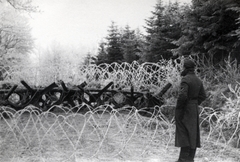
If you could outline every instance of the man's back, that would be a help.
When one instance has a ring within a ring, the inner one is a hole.
[[[206,98],[205,92],[204,90],[202,81],[194,74],[194,72],[191,73],[191,72],[189,73],[185,76],[182,78],[182,82],[183,84],[187,84],[188,88],[187,97],[188,95],[188,100],[190,100],[194,99],[199,101],[198,105],[199,104]]]

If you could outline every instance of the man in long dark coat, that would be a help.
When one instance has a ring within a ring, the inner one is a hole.
[[[200,147],[200,142],[199,119],[199,110],[198,105],[202,103],[205,100],[206,96],[202,81],[194,74],[195,68],[195,63],[189,59],[185,59],[183,67],[183,72],[181,73],[182,77],[179,94],[175,111],[176,130],[175,141],[175,147],[181,147],[180,152],[179,158],[177,162],[193,162],[195,155],[197,147]]]

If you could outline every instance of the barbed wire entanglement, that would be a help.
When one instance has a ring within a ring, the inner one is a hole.
[[[86,109],[87,105],[83,105],[79,108],[78,113],[59,107],[52,112],[48,111],[39,113],[38,108],[30,107],[17,111],[7,107],[2,108],[0,129],[1,149],[0,159],[6,161],[36,161],[45,159],[57,161],[68,161],[72,159],[90,158],[107,159],[115,158],[128,159],[145,157],[152,153],[151,151],[154,147],[156,151],[160,151],[160,142],[166,146],[173,140],[173,124],[161,113],[148,117],[142,116],[141,113],[145,113],[144,110],[131,109],[127,108],[114,109],[109,105],[105,105],[100,107],[94,111],[83,111],[80,109]],[[10,118],[3,118],[7,114]]]
[[[66,83],[73,85],[78,85],[83,82],[87,82],[89,87],[98,87],[104,86],[110,82],[110,81],[114,82],[116,88],[126,89],[132,86],[138,91],[143,88],[151,90],[162,88],[166,82],[179,82],[180,77],[178,72],[179,68],[175,68],[179,65],[173,61],[168,61],[164,60],[157,63],[147,63],[139,64],[138,62],[128,63],[124,63],[118,64],[118,63],[94,65],[77,65],[67,64],[63,66],[57,65],[59,66],[47,65],[43,67],[35,66],[22,66],[0,67],[0,71],[4,72],[4,81],[14,84],[18,84],[22,80],[26,81],[32,86],[47,86],[53,82],[57,82],[58,80],[62,80]],[[175,66],[172,64],[176,64]]]
[[[127,160],[144,158],[163,154],[163,153],[169,154],[169,149],[174,147],[175,126],[174,121],[174,110],[180,78],[179,72],[180,68],[180,64],[173,61],[164,61],[157,63],[148,63],[140,64],[136,62],[131,63],[91,65],[85,66],[74,66],[70,65],[55,67],[56,66],[36,67],[22,67],[16,66],[0,68],[1,73],[1,88],[8,88],[15,84],[22,86],[18,83],[24,80],[33,88],[45,87],[52,83],[61,80],[65,82],[67,87],[73,87],[86,81],[86,89],[101,89],[113,81],[112,89],[117,90],[131,91],[132,86],[136,92],[145,93],[146,89],[151,95],[162,89],[166,83],[171,83],[172,87],[164,94],[164,103],[160,105],[155,104],[154,106],[146,108],[144,104],[135,104],[143,107],[138,107],[130,105],[115,106],[109,102],[104,103],[96,106],[92,106],[83,102],[76,103],[75,107],[62,104],[56,104],[44,111],[38,107],[32,105],[28,105],[22,109],[18,110],[8,106],[0,106],[0,161],[44,161],[81,161],[93,158],[101,161],[117,159]],[[203,141],[203,149],[197,154],[205,154],[204,149],[214,143],[220,143],[226,146],[233,145],[239,149],[239,105],[240,87],[238,83],[235,87],[229,85],[230,95],[224,96],[226,101],[221,110],[214,109],[209,107],[200,107],[200,123],[201,129],[205,135]],[[121,104],[124,99],[121,93],[116,93],[113,98]],[[179,152],[172,152],[173,156],[171,160],[174,161]],[[12,100],[19,100],[14,95],[9,97]],[[225,156],[224,152],[219,151],[219,154]],[[165,160],[169,161],[169,155]],[[235,96],[232,98],[228,96]],[[228,111],[221,111],[224,109]]]
[[[95,108],[83,103],[74,107],[66,107],[63,105],[55,105],[51,108],[45,111],[39,110],[39,108],[29,105],[23,109],[18,110],[5,106],[1,106],[0,115],[1,120],[0,127],[0,159],[7,161],[70,161],[73,159],[89,158],[110,159],[114,158],[123,159],[128,159],[146,157],[154,153],[150,149],[155,148],[156,153],[163,148],[159,148],[161,143],[166,147],[173,141],[173,113],[163,114],[161,110],[165,109],[170,109],[171,105],[166,104],[149,108],[154,111],[147,110],[143,107],[139,108],[127,105],[117,108],[106,103]],[[132,87],[138,92],[149,91],[147,92],[155,93],[161,89],[167,82],[176,83],[179,79],[178,71],[172,66],[173,62],[165,61],[157,63],[149,63],[141,64],[134,62],[131,64],[125,63],[119,64],[115,63],[111,64],[73,66],[71,65],[62,66],[30,67],[26,66],[22,67],[17,66],[8,67],[0,70],[4,73],[1,83],[3,89],[11,85],[19,84],[23,79],[32,87],[45,87],[52,83],[62,80],[69,86],[73,87],[82,83],[87,82],[86,89],[91,88],[100,89],[111,82],[115,83],[113,89],[130,91]],[[164,94],[170,96],[172,90],[168,90],[169,94]]]

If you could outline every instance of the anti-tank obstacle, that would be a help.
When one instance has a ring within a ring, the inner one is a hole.
[[[63,105],[70,107],[74,107],[81,104],[85,104],[94,109],[100,105],[109,104],[116,108],[123,107],[121,106],[127,105],[136,107],[137,109],[144,108],[148,109],[156,105],[160,106],[163,105],[163,96],[171,86],[171,83],[167,83],[157,95],[154,95],[148,92],[140,92],[134,91],[134,87],[132,85],[130,91],[118,90],[114,89],[114,82],[109,82],[106,86],[101,89],[97,88],[87,88],[87,84],[88,83],[84,82],[76,86],[67,86],[62,80],[57,83],[53,82],[52,84],[43,88],[33,88],[23,80],[21,82],[22,86],[20,89],[18,85],[14,85],[9,88],[4,88],[0,90],[0,106],[9,106],[17,110],[23,109],[27,106],[32,105],[37,107],[42,111],[47,111],[54,108],[54,106]]]

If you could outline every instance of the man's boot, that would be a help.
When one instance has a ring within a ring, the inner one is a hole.
[[[190,154],[190,147],[181,147],[180,152],[179,158],[177,162],[188,162],[189,160],[188,161]]]

